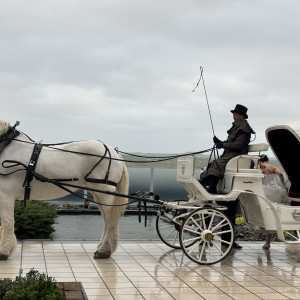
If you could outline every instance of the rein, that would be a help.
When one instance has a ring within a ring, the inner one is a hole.
[[[206,149],[201,151],[193,152],[189,152],[176,155],[166,156],[146,156],[138,155],[131,153],[121,151],[117,148],[115,148],[116,152],[134,157],[147,158],[154,159],[152,160],[145,160],[141,161],[137,160],[130,160],[119,158],[115,158],[111,157],[110,159],[112,160],[125,162],[132,163],[153,163],[166,161],[170,160],[189,155],[194,155],[201,154],[212,151],[214,149],[212,148]],[[55,145],[60,145],[69,144],[67,143],[61,143],[59,144],[44,144],[44,147],[64,152],[82,155],[96,157],[102,158],[102,157],[107,159],[107,157],[100,155],[96,154],[77,151],[63,149],[55,147]],[[17,139],[13,139],[16,141],[23,143],[34,144],[34,142],[30,142]],[[104,145],[105,145],[103,142],[99,141],[100,142]],[[68,143],[72,143],[74,142],[70,142]]]
[[[94,157],[100,158],[91,169],[84,177],[84,181],[116,186],[117,186],[117,183],[108,180],[111,166],[112,160],[125,162],[138,163],[153,163],[166,161],[189,155],[201,154],[212,150],[213,149],[208,149],[201,151],[168,156],[144,156],[120,151],[115,147],[115,151],[129,156],[148,159],[146,160],[131,160],[119,158],[113,158],[109,149],[105,144],[100,141],[99,142],[103,144],[105,150],[103,155],[69,150],[58,148],[57,146],[72,143],[49,144],[35,143],[31,138],[24,134],[30,141],[26,141],[18,139],[14,136],[10,139],[9,143],[13,140],[21,143],[34,144],[33,151],[28,166],[21,162],[13,160],[6,160],[2,162],[3,168],[10,168],[20,166],[24,167],[5,174],[0,173],[3,176],[7,176],[20,171],[26,171],[23,187],[25,187],[24,200],[24,206],[26,206],[26,200],[28,200],[30,196],[30,183],[34,178],[39,181],[53,184],[58,187],[75,196],[84,199],[86,198],[76,192],[72,191],[71,188],[86,190],[130,199],[134,200],[125,204],[114,204],[112,205],[96,202],[88,198],[87,201],[104,206],[124,206],[139,201],[138,207],[139,211],[139,221],[141,221],[141,203],[143,200],[145,213],[145,227],[147,220],[147,202],[163,205],[165,203],[159,200],[159,196],[152,193],[147,193],[139,197],[134,194],[130,194],[126,195],[102,190],[85,187],[65,182],[70,181],[78,181],[78,178],[50,179],[42,175],[35,172],[35,169],[37,165],[38,159],[43,147],[69,153]],[[92,173],[95,169],[105,158],[109,160],[107,171],[104,179],[100,179],[91,177]],[[7,141],[7,138],[3,136],[3,141]],[[155,199],[146,198],[151,196]],[[0,136],[0,143],[1,141],[2,136]],[[18,135],[21,133],[17,131]]]

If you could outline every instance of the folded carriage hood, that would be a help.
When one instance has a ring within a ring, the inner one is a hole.
[[[287,175],[291,183],[289,194],[289,197],[300,198],[300,121],[298,121],[287,125],[277,125],[270,127],[266,129],[266,138],[273,152],[281,164]]]

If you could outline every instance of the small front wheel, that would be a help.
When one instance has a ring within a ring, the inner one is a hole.
[[[181,225],[174,221],[174,217],[178,214],[178,211],[174,211],[172,210],[167,212],[161,213],[159,213],[156,220],[156,228],[158,235],[163,242],[170,247],[174,248],[175,249],[179,249],[181,248],[179,240],[179,230],[181,226]]]
[[[200,208],[191,212],[182,223],[179,238],[181,247],[184,253],[193,261],[199,264],[203,264],[208,265],[216,263],[224,259],[230,252],[232,248],[234,240],[234,230],[231,222],[224,213],[214,208]],[[188,248],[192,243],[193,245],[188,250]]]

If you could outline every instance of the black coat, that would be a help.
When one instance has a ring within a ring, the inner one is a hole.
[[[248,147],[251,138],[251,134],[255,134],[255,133],[246,120],[244,120],[238,123],[233,123],[233,126],[227,131],[228,137],[223,143],[224,152],[219,159],[213,161],[209,166],[207,170],[207,175],[212,175],[218,177],[222,177],[224,174],[226,165],[229,160],[234,157],[240,155],[248,153]]]

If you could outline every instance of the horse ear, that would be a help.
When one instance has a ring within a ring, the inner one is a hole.
[[[8,124],[10,123],[2,120],[0,120],[0,135],[1,135],[7,132],[8,129],[10,124]]]

